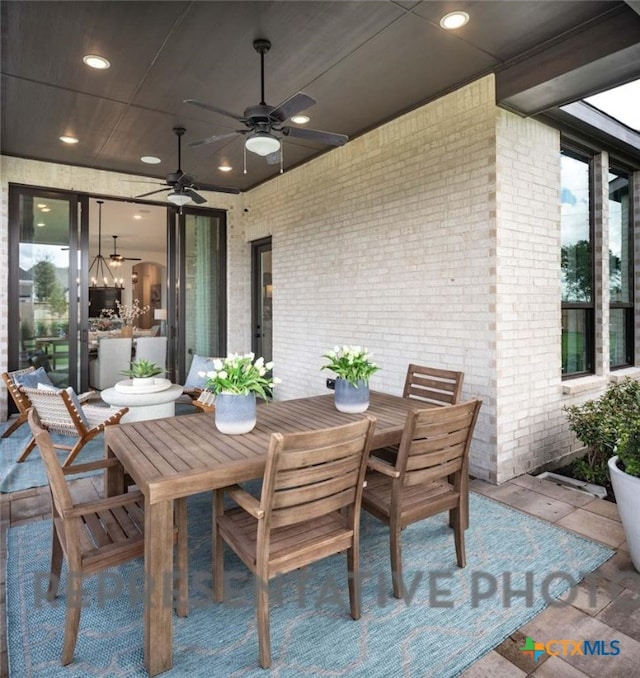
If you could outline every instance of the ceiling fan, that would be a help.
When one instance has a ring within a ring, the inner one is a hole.
[[[113,245],[114,251],[109,255],[110,259],[110,266],[114,267],[121,265],[125,261],[140,261],[143,259],[139,258],[126,257],[118,253],[117,252],[117,235],[113,235],[114,242]]]
[[[275,107],[266,104],[264,92],[264,55],[272,48],[268,39],[258,39],[253,42],[254,49],[260,54],[261,64],[261,99],[259,104],[247,107],[241,116],[215,106],[192,99],[185,99],[184,102],[231,118],[245,125],[246,129],[240,129],[230,133],[212,136],[188,144],[192,146],[213,143],[239,135],[246,135],[245,148],[254,153],[266,157],[269,164],[274,164],[281,161],[281,137],[288,136],[311,140],[329,145],[340,146],[348,141],[348,136],[324,131],[292,127],[284,124],[288,119],[315,104],[315,99],[301,92],[296,93]]]
[[[135,196],[135,198],[141,198],[163,192],[168,191],[167,199],[174,204],[180,207],[192,201],[198,205],[206,202],[206,199],[197,193],[195,189],[197,188],[194,177],[192,175],[184,173],[181,168],[181,138],[187,130],[183,127],[174,127],[173,131],[178,140],[178,167],[176,172],[168,174],[165,181],[165,188],[159,189]],[[203,190],[208,190],[231,193],[239,193],[239,189],[213,186],[208,186]]]

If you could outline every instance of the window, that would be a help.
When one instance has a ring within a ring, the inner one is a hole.
[[[611,167],[609,174],[609,241],[610,311],[610,367],[613,369],[632,365],[634,361],[634,326],[633,319],[634,311],[633,229],[633,223],[631,210],[629,174]]]
[[[561,256],[562,280],[562,376],[574,376],[594,371],[594,287],[592,239],[592,208],[591,204],[592,166],[590,159],[563,149],[561,157]]]

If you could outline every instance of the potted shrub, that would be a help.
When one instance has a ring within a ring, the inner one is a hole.
[[[143,385],[149,383],[149,380],[163,372],[163,370],[150,361],[141,359],[131,362],[130,368],[122,373],[132,379],[134,385]]]
[[[624,432],[628,430],[631,422],[640,419],[640,382],[628,377],[621,381],[610,386],[602,396],[594,400],[588,400],[583,404],[564,407],[568,419],[570,428],[587,448],[585,456],[574,461],[572,465],[572,475],[581,480],[601,485],[609,485],[608,461],[616,452],[616,446]]]
[[[640,418],[636,416],[630,423],[629,428],[621,434],[616,450],[618,454],[609,460],[608,465],[614,492],[631,557],[632,562],[636,570],[640,572]]]

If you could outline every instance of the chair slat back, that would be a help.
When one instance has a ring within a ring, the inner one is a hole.
[[[300,523],[359,503],[375,422],[374,417],[367,417],[354,423],[319,431],[290,434],[272,434],[265,472],[261,501],[261,507],[265,512],[265,520],[261,521],[265,530]]]
[[[29,373],[35,371],[35,367],[32,366],[25,369],[2,373],[2,378],[20,414],[24,414],[32,406],[28,398],[20,389],[14,378],[17,376]]]
[[[20,387],[38,413],[39,420],[44,428],[51,432],[74,436],[79,435],[78,423],[72,417],[73,406],[66,391]]]
[[[464,374],[463,372],[440,369],[411,364],[408,367],[403,393],[403,397],[417,398],[433,405],[441,406],[457,404],[461,396]]]
[[[398,481],[398,486],[408,486],[428,483],[460,473],[466,473],[472,436],[481,403],[480,398],[468,402],[444,408],[430,408],[408,413],[395,467],[400,474]]]

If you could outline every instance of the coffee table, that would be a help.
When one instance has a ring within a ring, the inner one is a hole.
[[[170,383],[167,379],[157,379],[158,384],[156,390],[144,389],[138,389],[133,386],[132,380],[124,380],[118,383],[113,387],[103,390],[100,394],[102,399],[114,408],[129,407],[129,412],[122,417],[121,423],[149,420],[175,416],[175,401],[183,392],[182,386]]]

